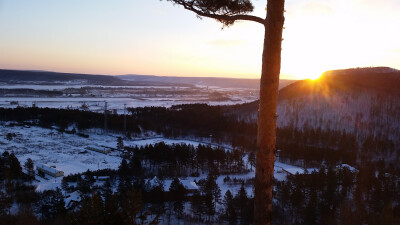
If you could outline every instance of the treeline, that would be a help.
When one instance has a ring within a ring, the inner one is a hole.
[[[225,107],[219,106],[209,106],[205,104],[192,104],[190,105],[184,105],[172,106],[171,108],[159,107],[129,108],[130,115],[126,116],[127,124],[127,136],[138,134],[142,131],[153,131],[166,137],[187,137],[191,136],[199,138],[200,137],[209,139],[213,142],[221,142],[232,143],[233,147],[247,150],[251,149],[256,150],[256,142],[255,138],[258,125],[238,120],[235,117],[227,115]],[[16,108],[0,108],[0,121],[15,121],[19,122],[30,121],[36,121],[39,126],[46,127],[57,126],[63,130],[72,125],[81,130],[92,128],[104,128],[104,114],[82,110],[42,108],[33,107],[29,108],[18,107]],[[123,132],[124,115],[107,114],[107,126],[109,130],[117,132]]]
[[[63,183],[68,183],[62,188],[68,192],[78,191],[84,195],[83,199],[72,208],[68,210],[73,219],[68,221],[66,224],[91,224],[87,221],[98,221],[94,224],[133,224],[150,224],[176,224],[180,222],[186,222],[198,224],[223,224],[227,223],[236,224],[251,224],[253,216],[253,199],[248,196],[243,184],[237,193],[233,193],[229,191],[222,193],[220,188],[216,182],[217,176],[210,172],[206,178],[195,181],[199,188],[194,190],[188,190],[177,177],[173,178],[170,186],[166,191],[165,182],[162,178],[146,179],[135,177],[124,176],[126,168],[121,166],[116,173],[122,175],[110,179],[101,184],[93,178],[93,174],[98,173],[89,171],[64,178]],[[86,183],[88,188],[81,189],[81,183]],[[96,213],[93,216],[93,209]],[[76,182],[76,185],[70,184]]]
[[[320,165],[321,162],[325,162],[334,165],[338,163],[346,163],[352,165],[356,164],[358,155],[359,145],[355,135],[344,131],[324,130],[320,128],[316,129],[310,128],[305,128],[301,130],[290,126],[277,129],[277,147],[280,151],[279,156],[281,161],[288,161],[288,163],[293,163],[296,161],[300,160],[304,161],[306,167],[311,167]]]
[[[182,137],[193,137],[207,139],[214,142],[230,143],[234,149],[251,152],[256,150],[256,142],[257,124],[239,120],[229,112],[231,108],[226,106],[209,106],[205,104],[176,105],[169,108],[159,107],[129,108],[130,113],[127,117],[127,136],[138,134],[143,131],[153,131],[164,136],[173,138]],[[280,158],[292,163],[302,159],[308,165],[318,164],[323,161],[330,163],[344,162],[353,165],[362,161],[367,161],[383,155],[389,158],[400,157],[395,144],[388,137],[381,135],[371,136],[361,139],[357,134],[327,129],[306,127],[299,129],[292,126],[277,128],[277,147],[280,151]],[[104,128],[104,114],[78,110],[39,108],[18,108],[12,109],[0,108],[0,120],[21,122],[26,121],[32,121],[43,127],[59,126],[62,131],[71,125],[80,130],[92,128]],[[108,130],[123,133],[124,115],[108,114],[107,119]]]
[[[40,108],[34,107],[28,108],[19,107],[15,108],[0,108],[0,121],[14,121],[18,122],[31,121],[42,127],[49,128],[52,126],[56,126],[63,130],[71,126],[77,127],[77,129],[81,130],[93,128],[104,128],[104,114],[81,110],[62,109],[46,108]],[[113,114],[107,114],[107,126],[109,130],[119,132],[123,131],[123,127],[124,119],[123,115]],[[127,115],[127,132],[134,134],[135,133],[140,133],[139,125],[133,117]]]
[[[54,97],[61,96],[64,94],[60,91],[41,90],[27,89],[22,88],[14,89],[4,89],[0,88],[0,96],[7,97],[12,97],[10,96],[17,97],[22,96],[26,97],[30,96],[35,97]]]
[[[331,167],[322,167],[316,172],[309,174],[296,175],[288,176],[286,181],[276,182],[275,192],[274,219],[274,224],[295,224],[320,225],[340,224],[344,225],[363,224],[379,224],[383,225],[400,223],[400,195],[398,191],[400,187],[399,179],[395,170],[382,167],[379,167],[379,163],[375,164],[370,163],[362,166],[359,171],[350,171],[347,167],[338,169]]]
[[[184,137],[191,136],[209,138],[214,142],[223,142],[232,143],[233,147],[243,148],[247,150],[251,149],[256,150],[256,139],[257,125],[254,123],[249,123],[242,121],[238,121],[236,117],[228,114],[228,108],[223,106],[209,106],[205,104],[189,104],[187,105],[177,105],[169,108],[161,107],[130,108],[129,111],[132,112],[140,125],[145,130],[151,130],[169,137]]]
[[[216,175],[224,174],[243,173],[248,172],[247,166],[243,160],[245,153],[238,150],[233,151],[225,149],[221,147],[214,148],[209,145],[199,145],[195,148],[193,145],[179,144],[168,145],[162,142],[152,145],[129,147],[125,147],[126,152],[125,157],[129,162],[129,163],[122,162],[121,166],[123,166],[128,176],[137,176],[152,177],[156,175],[160,177],[176,177],[199,176],[200,173],[211,172]]]
[[[394,159],[399,159],[400,155],[396,150],[395,144],[387,136],[381,135],[374,136],[370,135],[365,138],[358,138],[357,134],[344,131],[326,130],[319,128],[316,129],[308,127],[302,129],[298,129],[292,126],[277,128],[277,147],[280,151],[279,154],[281,161],[294,164],[297,161],[303,161],[306,168],[320,165],[321,161],[333,165],[340,163],[344,163],[354,165],[365,163],[372,160],[376,161],[385,158],[389,158],[388,163]]]
[[[240,120],[235,116],[230,113],[232,107],[222,106],[210,106],[203,104],[196,104],[192,105],[180,105],[169,108],[159,107],[150,107],[129,109],[137,119],[141,127],[145,130],[151,130],[169,137],[183,137],[192,135],[196,137],[210,138],[214,142],[220,142],[231,143],[233,147],[245,150],[251,152],[256,150],[257,124]],[[277,149],[281,150],[280,155],[282,160],[285,158],[288,162],[293,163],[299,160],[303,160],[306,165],[318,165],[322,162],[333,164],[341,162],[353,165],[371,160],[380,155],[400,157],[396,150],[396,146],[387,136],[381,135],[365,137],[359,137],[357,133],[319,128],[305,127],[298,129],[292,126],[277,127]]]

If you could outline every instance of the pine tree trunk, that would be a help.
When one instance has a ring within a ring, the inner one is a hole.
[[[281,64],[281,54],[282,34],[284,19],[284,0],[268,0],[267,9],[267,19],[265,27],[265,32],[264,47],[262,59],[262,71],[260,87],[260,101],[258,119],[258,133],[257,140],[258,148],[256,158],[255,188],[254,225],[266,224],[268,225],[272,224],[272,207],[273,177],[275,156],[274,153],[276,141],[276,128],[278,92],[280,70]]]

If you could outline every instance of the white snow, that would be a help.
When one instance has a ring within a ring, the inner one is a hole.
[[[346,168],[350,170],[352,172],[357,172],[359,171],[355,168],[347,164],[340,164],[342,165],[338,165],[337,168]]]
[[[87,146],[91,145],[116,147],[118,134],[106,134],[87,132],[90,138],[84,138],[71,134],[60,133],[55,130],[42,128],[33,126],[28,128],[17,126],[9,127],[4,123],[0,125],[0,141],[1,145],[0,150],[0,154],[7,150],[14,153],[23,166],[27,158],[31,158],[35,165],[42,164],[54,165],[58,169],[63,171],[65,175],[80,173],[90,170],[92,171],[100,169],[117,169],[121,162],[120,152],[114,150],[108,155],[93,151],[88,151],[82,154]],[[184,143],[196,146],[201,142],[169,139],[160,137],[154,138],[146,138],[144,137],[138,140],[131,140],[125,139],[123,143],[127,146],[143,146],[163,142],[167,144],[179,144]],[[62,177],[56,178],[46,176],[47,180],[36,176],[39,180],[37,190],[54,189],[61,186]],[[6,133],[15,133],[16,137],[10,141],[5,139]]]
[[[91,145],[116,147],[118,134],[102,134],[94,130],[85,133],[89,134],[89,138],[84,138],[71,134],[60,133],[52,129],[46,129],[38,127],[30,127],[28,128],[19,126],[9,127],[4,123],[0,125],[0,133],[4,135],[0,136],[0,141],[2,145],[0,148],[0,154],[6,150],[14,153],[22,165],[30,157],[35,165],[40,164],[54,165],[58,169],[63,171],[67,175],[84,172],[88,170],[108,169],[117,169],[121,162],[120,152],[114,150],[108,155],[88,150],[86,154],[81,154],[87,146]],[[199,144],[208,144],[200,141],[177,139],[169,139],[161,137],[144,137],[134,140],[124,139],[124,146],[142,146],[164,142],[167,144],[179,144],[184,143],[196,146]],[[300,173],[304,173],[306,169],[278,162],[275,162],[275,168],[274,175],[277,180],[285,180],[288,173],[282,171],[287,171],[292,174]],[[38,191],[50,189],[54,189],[61,186],[62,177],[55,178],[46,175],[46,179],[36,176],[39,181],[35,183]],[[187,189],[192,190],[199,188],[195,181],[206,178],[207,174],[201,174],[200,177],[193,177],[179,178]],[[222,181],[227,175],[222,175],[217,178],[217,182],[221,189],[223,195],[228,189],[233,193],[237,193],[241,185],[231,185]],[[237,174],[229,175],[231,179],[241,179],[245,180],[254,178],[254,170],[246,174]],[[7,141],[4,136],[8,133],[15,133],[16,137],[12,141]],[[168,190],[173,179],[166,179],[164,182],[164,189]],[[252,185],[246,186],[246,190],[249,196],[253,194]],[[309,173],[317,169],[307,169]],[[154,178],[151,182],[153,186],[155,182]],[[245,161],[248,158],[244,157]],[[249,163],[245,162],[246,166]]]

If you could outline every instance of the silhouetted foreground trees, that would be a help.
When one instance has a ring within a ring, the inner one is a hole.
[[[400,195],[398,191],[400,187],[399,179],[398,172],[390,169],[379,167],[379,164],[373,164],[369,163],[362,166],[358,172],[352,171],[345,167],[340,169],[331,167],[321,167],[318,172],[313,172],[310,174],[296,175],[288,176],[287,181],[279,182],[276,183],[275,195],[276,203],[275,202],[274,216],[275,224],[301,224],[314,225],[319,224],[323,225],[336,224],[348,225],[359,224],[400,224]]]
[[[138,147],[126,147],[126,157],[130,163],[125,167],[130,171],[127,175],[149,177],[156,175],[162,177],[173,177],[177,176],[181,177],[192,176],[197,176],[201,173],[206,172],[211,172],[217,175],[223,174],[244,173],[249,171],[243,159],[245,155],[244,152],[236,150],[227,150],[221,147],[214,148],[209,145],[199,145],[195,148],[193,145],[179,144],[168,145],[163,142],[161,142],[154,145],[149,145]]]
[[[248,187],[243,182],[238,192],[227,191],[223,193],[217,183],[218,169],[208,170],[208,176],[195,182],[199,188],[194,190],[187,190],[173,170],[164,172],[163,176],[152,178],[153,174],[146,172],[150,167],[149,161],[154,157],[151,167],[155,168],[160,165],[186,161],[187,156],[183,149],[188,152],[203,152],[205,156],[198,156],[193,159],[204,162],[204,171],[212,160],[214,166],[219,164],[217,156],[218,148],[213,149],[208,146],[170,145],[160,143],[155,145],[129,149],[118,170],[110,170],[88,171],[84,173],[64,177],[62,184],[63,191],[59,189],[36,192],[35,187],[30,184],[32,179],[29,174],[30,160],[25,161],[25,174],[18,159],[11,153],[5,152],[0,156],[0,224],[71,224],[75,225],[98,224],[140,224],[144,223],[163,224],[173,224],[178,222],[218,224],[251,224],[253,219],[253,200],[248,194]],[[382,161],[364,164],[356,170],[351,170],[346,167],[340,168],[333,165],[323,166],[309,173],[298,175],[288,175],[286,181],[276,181],[274,200],[274,224],[385,224],[399,224],[400,220],[400,170],[393,165],[387,165]],[[66,204],[65,197],[76,191],[82,196],[81,201]],[[164,179],[172,180],[170,188],[166,190]],[[157,154],[164,149],[166,153],[163,158],[158,158]],[[96,180],[100,176],[107,176],[107,181]],[[224,182],[232,179],[226,176]]]

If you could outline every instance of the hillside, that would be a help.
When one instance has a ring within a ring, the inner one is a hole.
[[[388,68],[378,67],[380,68],[365,68],[331,71],[324,73],[322,77],[316,81],[304,80],[296,82],[280,90],[277,112],[279,116],[278,121],[278,127],[294,127],[299,129],[308,128],[327,130],[344,130],[348,132],[354,132],[360,136],[386,136],[397,142],[400,138],[400,71]],[[256,121],[258,102],[248,103],[236,108],[235,111],[242,119]]]
[[[364,68],[341,70],[328,71],[323,74],[320,79],[315,81],[307,80],[296,82],[281,91],[279,96],[282,100],[305,95],[321,95],[342,93],[351,94],[358,94],[368,92],[380,96],[399,96],[400,92],[400,71],[389,68],[378,67],[376,68]]]

